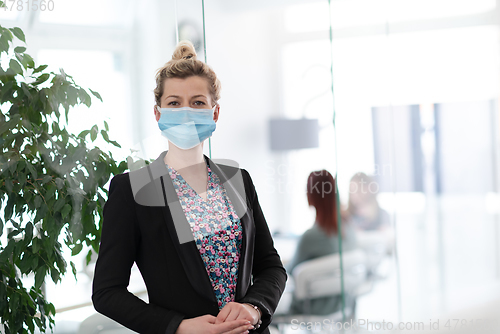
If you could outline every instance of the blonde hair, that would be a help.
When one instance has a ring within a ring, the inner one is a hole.
[[[156,105],[161,106],[161,98],[163,94],[165,80],[169,78],[185,78],[193,76],[198,76],[207,79],[209,91],[215,106],[220,97],[221,84],[212,68],[205,63],[197,59],[197,55],[193,44],[189,41],[180,41],[175,49],[171,60],[167,62],[164,66],[158,69],[155,76],[156,82],[156,87],[154,90]]]

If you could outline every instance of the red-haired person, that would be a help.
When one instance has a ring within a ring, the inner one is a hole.
[[[336,187],[334,178],[329,172],[325,170],[311,172],[307,181],[307,197],[309,205],[314,207],[316,211],[316,218],[313,226],[309,229],[301,236],[297,246],[295,254],[291,262],[286,265],[287,272],[291,274],[294,268],[302,262],[329,255],[334,254],[339,252],[339,227],[337,215],[338,210],[336,196]],[[341,294],[332,296],[322,297],[310,300],[307,306],[304,302],[293,298],[289,312],[291,314],[302,314],[306,313],[310,314],[325,315],[333,313],[340,310],[342,306]],[[350,224],[341,223],[342,251],[348,251],[356,248],[356,242],[355,231]],[[354,298],[345,295],[346,307],[352,307],[354,303]]]

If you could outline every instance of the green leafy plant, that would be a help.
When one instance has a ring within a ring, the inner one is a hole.
[[[25,36],[20,28],[7,28],[0,26],[0,63],[9,64],[7,69],[0,68],[0,206],[3,210],[3,215],[0,219],[0,237],[8,227],[7,244],[0,244],[0,317],[6,333],[33,333],[36,325],[42,333],[47,330],[47,323],[53,329],[55,309],[54,305],[46,300],[41,288],[48,274],[56,284],[66,272],[67,264],[62,254],[62,245],[59,241],[60,236],[65,236],[64,242],[71,250],[73,255],[79,254],[84,246],[91,247],[86,256],[88,265],[93,251],[98,252],[103,210],[107,191],[104,187],[112,175],[124,172],[127,168],[127,161],[115,162],[110,152],[106,153],[98,147],[89,148],[89,136],[92,143],[100,134],[107,143],[120,147],[118,143],[108,138],[108,124],[104,121],[104,129],[99,129],[97,125],[77,135],[68,132],[63,124],[67,120],[70,107],[81,104],[91,107],[91,96],[86,90],[75,84],[74,80],[61,69],[60,73],[46,72],[47,65],[36,66],[32,57],[26,53],[26,47],[13,45],[25,43]],[[34,275],[34,285],[28,289],[21,281],[22,275]],[[73,274],[76,280],[76,265],[70,261]],[[100,94],[89,89],[91,94],[101,100]]]

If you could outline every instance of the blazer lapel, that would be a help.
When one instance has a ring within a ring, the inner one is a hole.
[[[201,296],[213,303],[217,302],[215,294],[204,264],[194,240],[192,232],[184,213],[164,162],[164,158],[167,152],[165,150],[156,160],[147,166],[151,178],[158,196],[163,200],[162,210],[168,232],[187,277],[194,290]],[[170,258],[173,254],[167,254]]]
[[[250,285],[254,250],[255,228],[252,211],[248,205],[249,201],[247,200],[245,188],[240,168],[233,167],[223,164],[218,165],[205,156],[210,165],[210,168],[218,175],[235,210],[240,220],[243,232],[241,251],[239,263],[238,274],[235,296],[235,300],[237,301],[244,297]]]

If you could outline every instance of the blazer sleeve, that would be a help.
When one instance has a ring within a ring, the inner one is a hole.
[[[128,291],[131,269],[136,257],[140,242],[140,232],[135,211],[135,204],[128,174],[118,174],[111,180],[108,199],[103,209],[103,221],[99,253],[95,268],[92,290],[92,301],[96,311],[112,319],[126,327],[139,333],[162,334],[174,334],[185,315],[175,311],[149,304]]]
[[[259,307],[262,312],[262,323],[259,329],[255,330],[256,333],[262,333],[268,326],[271,323],[272,317],[284,290],[287,278],[286,271],[276,250],[266,221],[259,203],[257,194],[252,180],[248,172],[242,168],[242,173],[247,181],[248,189],[247,193],[249,197],[255,225],[255,242],[252,273],[253,279],[253,283],[248,289],[246,295],[242,298],[240,302],[253,304]]]

